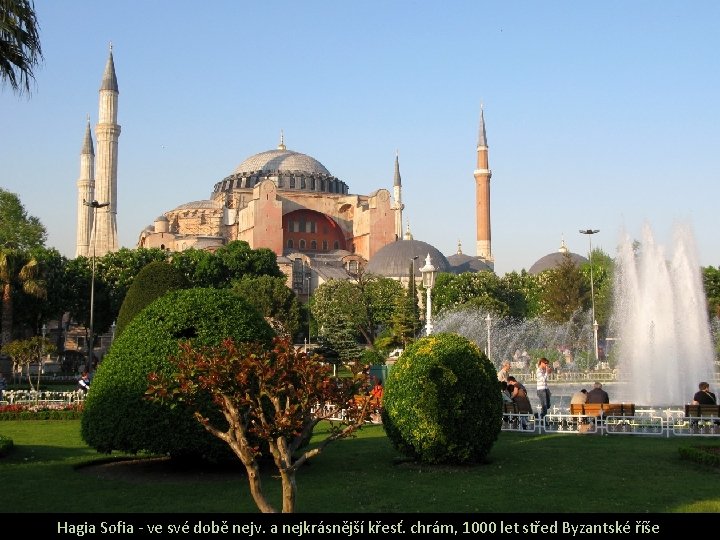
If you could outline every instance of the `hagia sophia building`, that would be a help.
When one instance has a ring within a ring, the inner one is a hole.
[[[288,277],[288,285],[302,298],[307,298],[316,287],[331,279],[345,279],[361,265],[368,272],[409,282],[410,260],[418,259],[413,271],[417,280],[421,278],[420,269],[428,253],[436,269],[444,272],[493,271],[490,218],[490,172],[484,116],[481,110],[477,149],[477,167],[475,171],[477,239],[475,256],[463,254],[459,245],[457,252],[447,257],[434,247],[412,237],[408,226],[403,233],[403,204],[399,158],[395,158],[392,192],[382,186],[370,194],[351,194],[349,185],[336,177],[317,159],[286,147],[282,131],[278,147],[248,157],[227,176],[215,182],[208,199],[192,201],[166,211],[140,232],[136,248],[158,248],[172,252],[191,248],[211,250],[235,240],[245,240],[251,248],[270,248],[277,256],[278,265]],[[122,127],[117,123],[119,91],[111,46],[100,88],[98,123],[95,128],[97,142],[94,146],[89,118],[80,155],[80,175],[78,180],[76,256],[100,256],[119,249],[117,235],[118,145]]]

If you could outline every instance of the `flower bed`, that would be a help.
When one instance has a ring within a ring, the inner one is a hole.
[[[83,402],[71,403],[48,403],[38,402],[34,403],[12,404],[0,406],[0,420],[64,420],[77,419],[81,417],[83,406]]]

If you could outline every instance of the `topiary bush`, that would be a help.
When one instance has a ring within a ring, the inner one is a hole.
[[[168,454],[175,458],[203,458],[209,461],[236,459],[225,444],[205,431],[189,409],[150,402],[144,396],[148,386],[148,373],[155,372],[171,375],[174,371],[167,357],[178,353],[180,341],[189,340],[195,345],[219,345],[227,336],[239,341],[258,341],[269,343],[274,334],[269,325],[247,302],[227,289],[187,289],[173,291],[155,300],[130,321],[124,332],[114,342],[98,368],[92,382],[81,421],[81,434],[86,443],[101,452],[121,451],[133,453],[144,451],[154,454]],[[208,401],[202,408],[204,414],[218,414]]]
[[[190,288],[189,280],[175,267],[164,261],[155,261],[144,266],[135,277],[126,294],[118,314],[116,325],[116,337],[120,336],[129,322],[143,309],[154,300],[173,290]]]
[[[459,464],[480,463],[484,461],[501,430],[502,402],[494,366],[482,351],[471,340],[455,334],[440,333],[419,339],[407,348],[390,371],[386,380],[383,397],[383,426],[394,447],[407,456],[417,461],[434,464]]]

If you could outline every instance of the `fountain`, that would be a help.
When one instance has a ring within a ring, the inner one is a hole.
[[[487,312],[473,307],[467,307],[447,312],[439,316],[435,324],[435,332],[454,332],[471,340],[487,352],[488,341],[490,345],[489,357],[499,367],[504,359],[513,362],[513,372],[534,372],[536,359],[542,355],[555,358],[564,352],[568,353],[564,361],[572,358],[572,364],[564,366],[566,370],[577,370],[592,367],[592,327],[589,316],[572,317],[573,321],[560,324],[544,321],[539,318],[516,320],[504,318],[490,318],[490,340],[487,339]]]
[[[676,227],[673,258],[667,261],[663,247],[656,244],[651,229],[647,225],[643,231],[640,254],[633,253],[633,241],[624,234],[616,258],[614,296],[616,302],[607,335],[614,337],[605,344],[612,344],[611,366],[618,365],[616,381],[607,385],[613,402],[635,403],[639,407],[679,407],[692,399],[700,381],[714,382],[714,336],[720,332],[720,328],[712,330],[708,319],[700,269],[694,246],[694,240],[688,227]],[[472,340],[485,351],[490,344],[490,358],[498,368],[503,360],[513,361],[512,373],[527,377],[534,373],[534,363],[539,355],[560,357],[558,352],[567,352],[565,361],[572,359],[572,364],[563,366],[566,384],[554,391],[554,397],[561,405],[569,402],[569,396],[581,387],[590,387],[597,366],[594,358],[593,331],[590,313],[576,314],[571,322],[556,324],[539,319],[515,320],[491,316],[490,335],[488,340],[487,311],[472,306],[440,314],[435,322],[435,332],[455,332]],[[590,379],[573,378],[573,372],[591,372]],[[606,368],[602,375],[611,375]]]
[[[615,265],[614,304],[611,330],[618,339],[615,352],[618,360],[620,379],[627,382],[621,390],[623,401],[650,406],[678,406],[691,401],[700,381],[713,381],[714,365],[713,344],[700,268],[691,231],[688,226],[678,226],[674,229],[672,258],[668,258],[663,246],[656,244],[650,225],[644,225],[639,253],[635,253],[632,239],[623,232]]]

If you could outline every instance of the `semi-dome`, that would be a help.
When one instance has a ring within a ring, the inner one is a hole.
[[[253,155],[246,159],[234,170],[232,174],[238,174],[260,172],[294,172],[332,176],[325,166],[313,157],[297,152],[284,149],[273,149]]]
[[[366,272],[388,277],[399,278],[408,276],[413,259],[415,259],[414,268],[416,277],[421,277],[420,268],[424,266],[426,257],[430,255],[432,264],[438,272],[451,272],[451,266],[445,256],[433,246],[425,242],[413,239],[402,239],[389,243],[375,253],[366,266]]]
[[[188,210],[207,209],[220,209],[223,207],[222,203],[217,201],[211,200],[199,200],[183,204],[175,208],[174,211]]]
[[[578,266],[588,262],[588,259],[580,255],[570,252],[566,246],[564,240],[563,240],[558,251],[551,253],[540,258],[532,265],[528,271],[531,274],[538,274],[544,271],[559,267],[564,261],[566,256],[569,256],[572,261]]]

